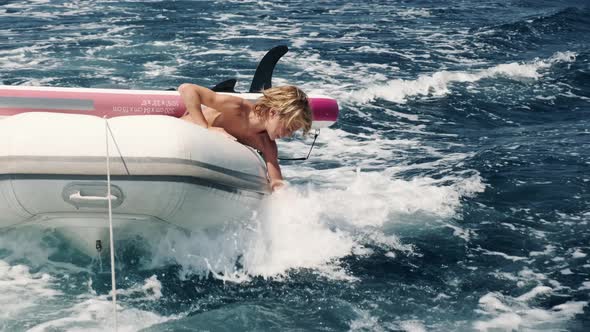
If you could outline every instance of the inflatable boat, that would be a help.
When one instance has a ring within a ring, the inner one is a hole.
[[[118,232],[137,233],[151,225],[177,228],[190,231],[248,218],[270,191],[265,164],[258,152],[247,146],[178,118],[186,112],[178,91],[164,91],[0,86],[0,197],[0,230],[27,225],[39,225],[52,228],[85,254],[94,255],[108,240],[108,223],[104,215],[109,198],[112,205],[113,223]],[[310,96],[314,129],[336,122],[339,107],[334,99],[322,96]],[[107,141],[110,153],[111,194],[108,199],[105,164]],[[255,101],[261,94],[247,93],[239,96]]]
[[[187,232],[206,229],[249,218],[270,190],[265,162],[256,150],[181,119],[186,110],[179,93],[175,91],[69,88],[0,85],[0,232],[26,226],[51,228],[80,251],[91,256],[102,252],[109,240],[109,214],[116,234],[125,237],[161,234],[163,229],[174,228]],[[240,97],[254,101],[262,95],[258,92],[271,86],[272,73],[277,62],[288,50],[286,46],[279,46],[270,50],[259,63],[248,93],[239,93]],[[310,99],[313,121],[312,128],[326,127],[334,123],[338,116],[338,104],[333,98],[311,95]],[[230,79],[216,85],[213,90],[220,93],[235,93],[236,79]]]

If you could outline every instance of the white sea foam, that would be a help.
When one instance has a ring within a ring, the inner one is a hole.
[[[481,249],[482,253],[485,255],[499,256],[504,258],[508,260],[517,261],[524,260],[527,258],[525,257],[511,255],[509,255],[505,253],[495,251],[491,251],[483,249]]]
[[[283,167],[285,176],[296,184],[302,178],[303,185],[294,184],[271,196],[263,209],[253,214],[251,219],[229,225],[218,232],[210,231],[188,235],[170,231],[154,249],[153,267],[174,261],[183,265],[184,273],[209,274],[223,280],[236,282],[249,281],[253,275],[268,278],[283,278],[292,270],[311,269],[328,278],[342,280],[356,280],[355,276],[341,268],[340,260],[348,256],[370,255],[367,244],[378,246],[390,253],[388,257],[414,254],[414,249],[390,232],[391,227],[411,220],[413,224],[425,220],[439,220],[441,227],[453,227],[455,235],[469,242],[471,231],[444,222],[460,212],[462,199],[482,192],[485,188],[477,172],[449,174],[438,179],[418,176],[411,179],[397,178],[398,168],[390,166],[392,160],[398,159],[403,162],[403,152],[423,150],[422,154],[441,158],[440,162],[430,162],[426,165],[408,165],[402,170],[435,169],[469,158],[469,154],[444,154],[417,141],[389,140],[369,135],[353,135],[340,130],[326,129],[327,144],[314,153],[314,157],[326,163],[336,162],[338,166],[327,169],[317,169],[299,164]],[[307,152],[308,147],[297,141],[281,144],[282,151],[297,156]],[[368,167],[368,172],[359,166]]]
[[[165,64],[161,64],[157,62],[148,62],[144,64],[145,71],[144,74],[149,78],[154,78],[160,76],[164,76],[169,77],[173,76],[176,72],[176,67]]]
[[[13,8],[19,10],[19,12],[14,14],[10,14],[7,16],[21,16],[25,15],[28,17],[32,17],[49,20],[62,17],[86,15],[96,11],[95,6],[88,6],[76,1],[68,3],[58,3],[44,0],[42,1],[32,1],[20,2],[12,4],[7,4],[3,6],[6,8]],[[100,4],[102,10],[106,10],[110,8],[104,4]]]
[[[572,269],[567,268],[565,269],[563,269],[559,272],[563,275],[570,275],[575,274],[570,270]]]
[[[75,305],[71,308],[63,310],[62,318],[48,321],[37,325],[29,329],[30,332],[56,331],[82,331],[86,332],[114,330],[113,309],[111,301],[105,297],[93,297]],[[117,331],[138,331],[153,325],[179,318],[175,316],[167,317],[161,316],[155,313],[143,310],[118,306],[117,321]]]
[[[350,322],[349,327],[349,331],[353,332],[358,331],[373,331],[377,332],[389,330],[380,323],[378,318],[370,314],[367,310],[363,310],[357,308],[353,309],[357,316],[355,319]]]
[[[525,302],[537,297],[538,296],[544,294],[548,294],[552,292],[554,290],[550,287],[544,286],[537,286],[530,291],[516,298],[519,301],[525,301]]]
[[[535,272],[526,267],[519,271],[518,276],[522,279],[528,281],[542,281],[547,280],[547,276],[544,274]]]
[[[395,222],[397,216],[422,214],[445,218],[451,217],[456,211],[460,204],[461,193],[453,186],[445,186],[437,185],[437,181],[429,178],[417,178],[409,181],[398,179],[392,179],[381,173],[375,172],[367,173],[357,172],[353,182],[349,183],[344,189],[320,191],[312,195],[317,195],[317,199],[321,200],[326,209],[325,213],[330,218],[337,219],[357,227],[368,226],[382,226],[389,222]]]
[[[118,296],[133,296],[135,301],[143,301],[147,300],[156,301],[162,297],[162,284],[155,275],[154,275],[149,278],[145,279],[143,285],[136,285],[128,289],[122,289],[117,291]]]
[[[404,9],[400,9],[396,11],[396,14],[403,17],[415,18],[416,17],[430,17],[432,13],[428,10],[424,8],[406,8]]]
[[[379,54],[383,53],[396,54],[395,52],[388,49],[386,45],[380,46],[372,46],[364,45],[366,46],[353,47],[349,50],[356,52],[363,53],[375,53]]]
[[[47,44],[37,44],[39,45],[26,46],[4,50],[0,50],[0,68],[7,71],[29,69],[37,69],[41,67],[48,69],[53,69],[57,67],[62,63],[60,61],[51,56],[51,51],[48,55],[47,49],[51,46]]]
[[[44,232],[35,228],[21,230],[20,231],[16,230],[12,232],[8,231],[0,233],[0,243],[2,244],[1,248],[8,251],[8,254],[3,258],[8,262],[26,260],[26,263],[35,266],[39,266],[44,264],[48,261],[48,257],[56,251],[56,248],[48,247],[42,243],[42,239],[44,236]],[[23,247],[22,243],[27,243],[27,245]]]
[[[280,278],[291,269],[306,268],[314,269],[326,277],[351,280],[355,278],[348,275],[333,261],[352,254],[358,245],[351,235],[345,232],[332,229],[320,220],[321,208],[310,198],[303,197],[294,190],[286,189],[272,196],[263,215],[254,215],[252,220],[238,227],[230,227],[219,233],[210,233],[194,234],[189,237],[183,234],[170,232],[161,243],[153,263],[159,264],[171,258],[182,264],[187,273],[207,274],[211,271],[216,278],[236,282],[249,280],[249,275],[256,276]],[[240,264],[242,268],[236,268],[236,262]],[[298,213],[292,214],[294,208]]]
[[[43,233],[36,229],[25,228],[1,236],[0,241],[3,250],[8,251],[8,255],[0,263],[0,308],[0,320],[4,327],[12,329],[19,327],[26,322],[31,331],[102,331],[112,329],[112,303],[108,295],[96,296],[96,292],[92,289],[92,282],[88,281],[88,292],[75,297],[70,294],[63,294],[64,283],[68,283],[66,289],[76,289],[76,285],[68,275],[81,272],[90,273],[85,269],[70,264],[51,261],[48,256],[55,253],[56,248],[48,248],[41,240]],[[161,316],[155,313],[130,307],[129,303],[156,301],[162,297],[162,285],[154,275],[143,282],[127,289],[119,289],[118,326],[120,331],[136,331],[155,324],[178,318],[180,316]],[[11,263],[10,261],[30,261],[37,269],[41,267],[41,272],[32,273],[27,265]]]
[[[580,248],[576,248],[574,252],[572,253],[572,257],[577,259],[582,258],[588,257],[587,256],[587,254],[583,252]]]
[[[57,306],[60,318],[47,320],[30,328],[29,331],[35,332],[61,330],[59,331],[101,331],[110,330],[114,328],[113,305],[109,294],[97,296],[91,288],[89,293],[78,296],[79,302],[70,307]],[[118,289],[118,296],[119,300],[117,308],[117,331],[137,331],[150,326],[172,320],[182,318],[178,315],[162,316],[155,313],[130,307],[127,303],[139,302],[144,304],[148,301],[156,301],[160,299],[162,286],[155,276],[153,276],[145,280],[143,284],[139,284],[127,289]]]
[[[420,142],[377,139],[361,140],[339,130],[326,130],[327,136],[335,136],[327,147],[318,151],[316,157],[324,161],[337,160],[345,165],[341,167],[323,170],[309,169],[300,166],[284,167],[285,174],[289,177],[310,177],[318,186],[292,188],[273,196],[271,205],[265,216],[254,217],[248,231],[225,231],[221,237],[204,236],[184,240],[172,237],[164,241],[161,252],[167,252],[192,272],[205,270],[214,272],[216,276],[228,280],[240,281],[249,279],[233,268],[239,254],[245,273],[268,277],[281,275],[291,269],[306,268],[314,269],[331,278],[352,278],[338,268],[338,259],[361,252],[367,238],[389,250],[412,252],[412,248],[402,244],[394,235],[384,236],[380,228],[396,222],[400,217],[414,215],[450,218],[459,209],[461,198],[470,196],[485,189],[478,175],[467,177],[448,176],[437,180],[419,177],[412,180],[395,179],[396,171],[365,172],[354,166],[369,162],[382,168],[387,165],[389,160],[396,159],[396,150],[421,148]],[[284,146],[286,150],[298,155],[308,148],[296,141]],[[425,148],[427,154],[437,154],[436,150]],[[453,163],[469,155],[455,156]],[[429,165],[434,169],[445,163]],[[192,253],[184,256],[177,254],[182,252]],[[155,261],[166,262],[166,257]],[[364,231],[377,226],[377,230]],[[465,236],[459,231],[456,236]]]
[[[426,332],[427,330],[423,323],[417,320],[407,320],[409,321],[404,321],[399,324],[400,328],[404,331],[409,332]]]
[[[366,244],[376,245],[388,251],[412,254],[414,249],[391,233],[386,235],[388,227],[402,221],[405,217],[443,219],[450,218],[456,214],[461,204],[461,198],[480,192],[484,189],[478,176],[465,179],[444,179],[416,178],[412,180],[400,180],[380,172],[328,170],[326,174],[318,170],[316,176],[325,178],[330,185],[288,187],[272,195],[259,213],[254,213],[251,219],[228,226],[220,232],[195,233],[190,236],[173,231],[169,232],[155,249],[152,263],[154,267],[174,260],[182,265],[185,273],[205,275],[211,272],[214,277],[228,281],[239,282],[250,280],[250,276],[261,276],[267,278],[283,278],[292,270],[311,269],[328,278],[342,280],[356,280],[355,276],[340,267],[340,260],[348,256],[362,256],[372,253],[365,248]],[[459,232],[457,236],[466,235]]]
[[[582,301],[570,301],[554,306],[549,309],[544,309],[532,307],[528,304],[531,300],[553,292],[552,288],[545,286],[537,286],[528,292],[516,298],[513,298],[494,292],[489,293],[480,298],[478,312],[491,318],[484,320],[479,320],[474,323],[474,329],[481,331],[488,331],[503,330],[507,331],[518,330],[538,330],[549,331],[562,329],[565,323],[576,315],[584,312],[584,308],[588,305],[588,302]]]
[[[365,103],[370,102],[378,98],[398,103],[405,103],[410,97],[421,96],[443,96],[449,94],[453,83],[472,82],[476,82],[486,78],[501,77],[518,80],[523,79],[538,79],[543,76],[542,70],[546,69],[557,63],[564,62],[575,62],[576,54],[572,52],[558,52],[548,59],[542,60],[537,60],[527,63],[515,63],[501,64],[490,68],[471,71],[440,71],[430,75],[423,75],[414,80],[395,79],[390,81],[385,84],[373,85],[359,91],[351,92],[349,98],[354,101],[361,103]]]
[[[61,294],[62,292],[52,289],[53,279],[49,274],[43,273],[31,273],[26,265],[12,265],[2,260],[0,260],[0,296],[0,319],[6,319],[18,317],[24,311],[41,304],[49,299]]]
[[[549,255],[553,254],[555,252],[556,248],[554,245],[546,245],[544,251],[531,251],[528,256],[535,257],[533,256]]]

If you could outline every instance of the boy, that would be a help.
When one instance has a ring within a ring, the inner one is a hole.
[[[311,129],[312,115],[306,94],[295,86],[286,86],[270,88],[262,91],[263,96],[254,103],[236,96],[219,94],[207,88],[193,84],[185,83],[178,88],[187,110],[182,119],[221,133],[241,143],[261,151],[267,167],[271,187],[273,191],[283,186],[283,179],[278,162],[278,154],[275,139],[290,136],[296,131],[302,129],[305,134]]]

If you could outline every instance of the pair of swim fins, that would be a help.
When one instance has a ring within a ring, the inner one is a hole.
[[[259,63],[256,69],[250,88],[248,92],[253,93],[257,93],[265,89],[272,87],[272,76],[276,65],[282,56],[288,52],[288,47],[284,45],[280,45],[275,47],[268,51]],[[210,89],[216,92],[236,93],[235,88],[237,80],[233,78],[221,82]]]

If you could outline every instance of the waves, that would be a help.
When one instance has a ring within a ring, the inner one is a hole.
[[[53,279],[48,273],[31,273],[30,268],[25,265],[12,265],[0,259],[0,284],[3,290],[2,296],[0,296],[0,303],[4,309],[0,315],[1,321],[12,320],[22,315],[24,311],[29,310],[42,300],[46,301],[55,297],[61,294],[61,292],[52,288]]]
[[[0,5],[0,72],[4,84],[167,89],[186,81],[210,85],[227,78],[239,78],[238,90],[245,90],[264,51],[277,44],[289,44],[290,51],[276,68],[274,84],[297,84],[308,92],[336,96],[343,110],[337,127],[322,130],[311,158],[307,162],[281,164],[290,185],[245,220],[231,221],[215,229],[189,235],[174,230],[143,242],[147,248],[121,243],[118,260],[120,330],[165,330],[218,327],[291,329],[436,331],[453,330],[581,330],[588,321],[588,209],[588,111],[589,11],[574,1],[419,3],[377,1],[364,3],[219,0],[212,5],[204,2],[85,2],[13,1]],[[0,307],[0,330],[103,330],[111,327],[110,277],[97,271],[96,263],[69,249],[67,243],[47,231],[28,229],[0,236]],[[306,154],[311,142],[295,139],[278,142],[280,153],[288,158]]]
[[[575,34],[589,31],[588,24],[589,24],[588,15],[590,11],[589,7],[569,7],[564,9],[559,9],[549,15],[542,13],[537,13],[527,16],[519,18],[513,22],[479,28],[473,32],[475,35],[484,38],[488,36],[491,43],[502,41],[508,45],[518,45],[519,42],[540,43],[544,40],[554,39],[559,36],[559,38],[575,39]]]
[[[461,199],[483,190],[480,179],[472,178],[450,186],[442,186],[432,179],[417,179],[410,181],[397,180],[375,173],[371,174],[351,173],[353,180],[342,179],[344,188],[338,189],[289,188],[271,197],[262,211],[237,227],[227,227],[220,233],[193,234],[189,237],[180,233],[171,232],[154,248],[152,266],[174,261],[181,264],[185,274],[197,274],[205,277],[211,272],[213,277],[232,282],[249,282],[256,277],[279,279],[287,277],[290,272],[302,269],[312,269],[328,279],[354,281],[359,279],[342,267],[342,260],[353,256],[364,257],[376,254],[371,247],[381,248],[382,254],[395,256],[395,252],[412,255],[412,247],[404,243],[388,230],[398,223],[416,222],[442,218],[446,221],[458,212]]]
[[[405,103],[409,98],[416,97],[438,97],[448,95],[451,91],[451,85],[455,83],[474,83],[484,79],[502,77],[514,80],[530,79],[535,80],[540,79],[543,75],[542,71],[547,69],[557,63],[570,62],[574,62],[577,55],[573,52],[557,52],[550,58],[543,60],[537,60],[527,63],[510,63],[497,65],[489,68],[470,71],[454,71],[456,72],[442,71],[429,75],[420,76],[415,80],[404,80],[400,79],[390,81],[383,85],[378,85],[350,93],[350,99],[356,102],[364,103],[368,103],[378,98],[397,103]]]
[[[536,286],[528,292],[515,298],[497,293],[489,293],[480,298],[478,302],[481,313],[491,318],[484,320],[478,321],[474,323],[474,328],[479,331],[487,331],[497,329],[505,330],[538,329],[546,330],[553,329],[559,329],[564,323],[568,321],[576,315],[584,313],[584,308],[588,305],[588,301],[569,301],[552,307],[545,310],[529,306],[529,302],[534,302],[535,298],[547,296],[549,294],[553,293],[554,289],[544,286]]]

